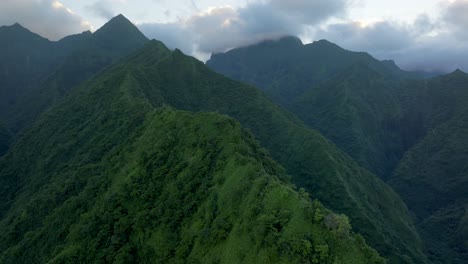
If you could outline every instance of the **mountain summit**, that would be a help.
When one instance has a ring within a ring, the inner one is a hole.
[[[101,48],[111,50],[128,50],[127,52],[135,49],[133,48],[137,45],[143,46],[142,45],[149,40],[144,34],[140,32],[138,28],[129,21],[124,15],[119,15],[113,18],[94,33],[93,36],[94,43]]]
[[[0,121],[3,114],[5,122],[11,130],[16,133],[29,124],[40,115],[43,111],[69,93],[71,89],[80,84],[117,60],[131,53],[144,46],[149,41],[124,15],[118,15],[92,34],[88,32],[63,38],[58,42],[52,42],[45,40],[46,47],[42,51],[34,45],[30,52],[36,52],[40,55],[41,61],[35,62],[32,55],[28,65],[20,68],[25,69],[29,66],[38,71],[38,76],[32,79],[30,84],[22,86],[15,84],[19,81],[8,76],[4,79],[13,81],[15,87],[22,87],[27,90],[24,94],[15,99],[13,104],[3,103],[5,108],[2,112],[0,103]],[[11,56],[15,59],[27,53],[22,50],[16,50],[4,56]],[[21,47],[21,42],[15,42],[14,47]],[[29,76],[33,75],[28,72],[22,71]],[[45,56],[50,53],[54,56]],[[49,62],[52,67],[47,67]],[[50,62],[51,58],[57,58]],[[29,80],[29,78],[22,79]]]

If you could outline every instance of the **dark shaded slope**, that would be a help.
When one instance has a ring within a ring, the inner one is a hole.
[[[300,117],[308,125],[317,129],[360,163],[385,179],[391,178],[391,183],[402,196],[415,215],[432,260],[444,263],[466,263],[466,233],[464,228],[466,216],[466,199],[465,168],[467,153],[463,150],[466,145],[465,130],[466,103],[468,99],[468,75],[458,70],[453,73],[428,80],[404,80],[413,75],[401,71],[390,61],[365,60],[365,54],[344,51],[326,42],[318,42],[308,46],[322,52],[305,54],[305,47],[296,41],[294,45],[282,45],[289,41],[268,42],[214,56],[207,64],[217,70],[234,78],[259,85],[274,99],[282,103]],[[278,97],[275,89],[285,92]],[[322,81],[317,85],[317,75]],[[305,88],[298,93],[298,86]]]
[[[312,203],[305,192],[297,192],[279,179],[285,177],[283,171],[236,121],[217,114],[207,113],[192,114],[164,107],[155,109],[146,95],[157,88],[150,89],[148,82],[141,82],[137,65],[121,64],[108,70],[88,84],[77,89],[61,103],[45,113],[0,161],[0,258],[3,263],[182,263],[337,263],[384,263],[375,251],[367,246],[362,238],[351,233],[347,217],[333,214],[317,202]],[[140,57],[151,64],[157,63],[159,55],[170,53],[159,44],[145,50],[155,57]]]
[[[117,60],[142,47],[148,40],[134,25],[123,16],[119,15],[111,20],[93,34],[87,35],[86,39],[76,40],[77,36],[71,36],[61,40],[62,46],[67,47],[72,43],[80,43],[73,50],[64,60],[57,69],[39,84],[37,88],[21,98],[14,108],[11,108],[8,114],[8,124],[14,132],[18,132],[33,121],[46,109],[52,105],[65,95],[74,87],[87,80],[94,75]]]
[[[13,138],[9,130],[1,123],[0,124],[0,156],[3,156],[8,150],[13,140]]]
[[[5,112],[16,105],[21,97],[36,89],[38,83],[59,67],[59,66],[68,55],[85,41],[92,34],[88,31],[81,34],[70,36],[57,42],[50,41],[30,31],[18,24],[10,26],[0,26],[0,116],[9,117]]]
[[[268,41],[248,47],[233,50],[226,53],[213,55],[207,63],[212,69],[229,77],[255,85],[263,89],[275,102],[279,103],[298,116],[308,125],[318,130],[361,164],[384,179],[389,176],[403,154],[420,135],[418,131],[409,131],[406,127],[411,126],[413,120],[407,120],[400,100],[401,94],[400,80],[407,78],[418,78],[417,74],[401,70],[393,61],[379,61],[364,52],[351,52],[325,40],[318,41],[304,45],[296,38],[289,37],[274,41]]]
[[[306,128],[290,114],[280,109],[265,98],[261,92],[252,87],[235,82],[213,72],[200,62],[183,54],[176,50],[158,63],[154,64],[154,50],[161,50],[160,44],[153,42],[130,60],[134,74],[149,99],[155,106],[166,105],[189,111],[216,111],[236,118],[255,135],[277,161],[286,168],[288,174],[292,175],[294,182],[308,191],[330,208],[349,216],[353,225],[359,233],[363,234],[372,246],[396,263],[425,262],[418,236],[407,213],[406,207],[395,193],[379,179],[359,166],[316,132]]]
[[[466,263],[468,259],[468,231],[467,227],[468,189],[468,153],[466,147],[468,143],[468,111],[433,130],[418,144],[408,152],[392,178],[391,184],[400,193],[417,217],[418,226],[427,245],[429,253],[436,263]]]
[[[375,71],[366,65],[356,64],[330,80],[324,82],[305,94],[295,102],[291,108],[305,123],[318,130],[362,165],[372,170],[385,179],[389,177],[404,154],[424,133],[422,114],[420,110],[414,109],[415,94],[419,92],[417,87],[412,87],[416,81],[403,82],[389,78]]]
[[[426,136],[407,153],[392,177],[390,183],[402,196],[417,218],[418,227],[427,245],[429,256],[437,263],[466,263],[468,259],[468,232],[467,228],[468,188],[468,153],[466,147],[468,143],[468,109],[466,105],[468,98],[468,75],[459,71],[431,80],[419,89],[423,104],[418,106],[428,113],[424,123],[429,131]]]

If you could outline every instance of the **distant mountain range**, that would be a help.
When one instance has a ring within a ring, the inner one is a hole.
[[[0,231],[0,263],[141,263],[448,263],[465,263],[467,259],[467,153],[465,149],[467,118],[468,75],[460,71],[433,79],[424,73],[402,71],[391,61],[378,61],[367,54],[347,51],[325,40],[305,45],[296,37],[287,37],[214,55],[207,65],[176,50],[170,50],[161,42],[147,39],[125,16],[119,15],[94,33],[87,32],[51,42],[17,25],[0,28],[0,91],[5,97],[0,98]]]

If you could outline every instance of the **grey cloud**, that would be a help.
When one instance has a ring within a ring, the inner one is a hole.
[[[195,51],[194,43],[195,41],[193,33],[185,27],[181,27],[178,23],[152,23],[150,24],[140,24],[138,27],[146,36],[160,40],[171,49],[177,48],[181,50],[187,54],[193,54]]]
[[[402,49],[410,45],[414,37],[411,31],[406,28],[406,26],[386,21],[382,21],[369,26],[365,27],[358,22],[343,23],[330,25],[324,30],[320,30],[316,35],[317,38],[323,38],[340,44],[347,48],[355,50],[360,50],[372,52],[391,51]]]
[[[320,22],[332,16],[344,14],[347,8],[351,3],[346,0],[331,0],[323,1],[291,0],[287,1],[281,0],[271,0],[271,6],[275,9],[282,12],[286,15],[304,24],[315,24]]]
[[[224,51],[231,48],[252,44],[264,39],[275,38],[289,34],[299,34],[301,27],[296,23],[290,21],[280,13],[273,9],[267,5],[252,4],[247,7],[236,10],[228,7],[215,9],[206,14],[194,16],[187,23],[188,27],[198,36],[198,51],[207,53]]]
[[[17,22],[34,32],[53,40],[56,40],[67,35],[74,34],[90,29],[90,26],[83,21],[80,17],[68,11],[59,1],[51,0],[0,0],[0,25],[9,25]]]
[[[212,53],[221,52],[238,47],[253,44],[266,39],[272,39],[287,35],[306,35],[312,33],[309,37],[313,39],[327,39],[347,49],[359,51],[366,51],[380,59],[393,59],[402,67],[409,70],[424,70],[451,71],[458,68],[468,71],[468,63],[465,59],[468,55],[468,48],[465,44],[468,39],[468,18],[464,15],[468,13],[468,1],[464,0],[445,2],[440,17],[432,18],[425,14],[421,14],[411,23],[404,23],[397,21],[382,21],[368,25],[364,25],[354,22],[335,23],[320,29],[321,23],[332,17],[344,17],[351,1],[343,0],[317,1],[295,0],[288,1],[278,0],[255,1],[241,8],[221,7],[202,12],[187,19],[168,24],[145,24],[139,26],[147,36],[158,39],[168,44],[172,48],[178,48],[189,54],[196,55],[200,58]]]
[[[253,2],[241,8],[221,7],[202,12],[187,19],[170,24],[147,24],[140,26],[150,38],[155,38],[164,42],[169,41],[176,43],[175,40],[193,40],[196,46],[192,53],[207,53],[220,52],[237,47],[252,44],[267,39],[272,39],[287,35],[298,35],[304,32],[306,26],[316,25],[334,16],[341,16],[346,12],[348,5],[348,0],[331,0],[327,1],[317,0],[294,0],[288,1],[270,0],[261,2]],[[174,45],[184,50],[185,44],[181,42]],[[168,28],[173,29],[173,37],[171,32]],[[181,38],[181,31],[185,37]]]
[[[468,0],[456,0],[448,5],[444,13],[443,20],[454,30],[454,36],[460,39],[468,40],[468,31],[466,30],[468,27]]]
[[[111,8],[112,5],[113,4],[108,1],[98,1],[93,4],[86,7],[89,11],[102,18],[109,20],[115,16],[116,15],[115,11]]]
[[[466,30],[468,26],[468,19],[466,15],[468,11],[468,1],[459,0],[445,4],[441,17],[433,19],[424,14],[419,16],[413,23],[400,23],[392,21],[381,21],[368,26],[363,26],[355,22],[328,25],[325,29],[317,30],[312,37],[316,39],[324,38],[336,43],[344,48],[359,51],[366,51],[379,59],[393,59],[403,68],[410,70],[442,71],[449,72],[458,68],[468,71],[468,48],[465,43],[468,38],[468,34]]]
[[[427,14],[422,14],[417,17],[412,26],[414,33],[419,34],[425,34],[434,30],[438,27],[431,19]]]

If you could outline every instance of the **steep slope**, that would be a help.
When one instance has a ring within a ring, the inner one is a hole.
[[[414,109],[408,100],[415,99],[415,94],[420,92],[413,86],[416,81],[405,82],[389,78],[375,71],[366,65],[355,64],[335,77],[318,85],[306,93],[291,106],[292,111],[298,115],[305,123],[319,131],[366,168],[369,168],[385,179],[389,177],[404,154],[424,133],[425,129],[421,119],[422,111]]]
[[[140,82],[134,67],[129,64],[120,64],[106,71],[86,85],[75,90],[66,99],[43,115],[0,161],[0,259],[5,263],[278,263],[385,263],[374,250],[368,247],[360,236],[353,234],[345,216],[333,214],[317,202],[312,203],[304,191],[297,192],[283,181],[284,172],[237,122],[227,117],[212,113],[193,114],[164,107],[155,107],[146,96],[151,91]],[[151,50],[154,58],[140,57],[153,64],[167,51],[159,46]]]
[[[312,43],[308,48],[322,51],[308,54],[300,42],[286,39],[276,42],[268,42],[214,56],[207,64],[217,70],[234,78],[259,85],[272,97],[295,113],[308,125],[317,129],[360,163],[391,183],[402,196],[415,216],[432,261],[444,263],[466,263],[466,233],[463,226],[466,222],[466,176],[464,166],[467,156],[463,148],[466,144],[465,129],[466,103],[468,99],[468,75],[458,70],[451,74],[427,80],[403,80],[412,74],[399,72],[395,64],[389,61],[366,60],[363,54],[344,51],[325,42]],[[288,92],[293,91],[293,97],[283,93],[277,99],[275,89]],[[299,93],[297,86],[305,87]],[[323,80],[317,83],[317,76]]]
[[[413,144],[415,139],[419,137],[418,131],[413,133],[400,128],[411,124],[403,115],[400,100],[401,95],[400,80],[407,78],[419,78],[418,74],[401,70],[393,61],[378,61],[365,52],[351,52],[325,40],[321,40],[304,46],[298,38],[287,37],[276,41],[268,41],[248,47],[233,50],[226,53],[213,55],[207,63],[211,68],[229,77],[255,85],[261,88],[276,102],[282,105],[298,116],[308,125],[318,130],[361,164],[384,179],[390,175],[409,144]]]
[[[459,71],[431,80],[418,90],[424,102],[418,107],[431,113],[425,118],[425,123],[429,130],[426,136],[407,153],[389,182],[402,196],[417,219],[418,227],[426,243],[431,258],[437,263],[466,263],[468,259],[468,224],[467,220],[468,204],[468,172],[467,168],[468,160],[468,153],[466,149],[468,142],[468,109],[465,104],[468,99],[468,75]]]
[[[13,107],[9,108],[6,115],[7,122],[12,131],[16,133],[36,119],[43,111],[56,102],[65,95],[73,88],[92,77],[94,75],[117,60],[142,47],[148,40],[132,23],[123,16],[119,15],[112,19],[93,34],[85,34],[87,38],[76,36],[72,36],[65,38],[59,42],[63,49],[70,49],[70,46],[74,47],[57,67],[57,69],[51,72],[36,88],[20,98],[18,103]]]
[[[10,146],[13,140],[12,141],[12,136],[9,130],[1,123],[0,124],[0,157],[4,155],[6,153]]]
[[[355,162],[316,132],[307,128],[293,116],[267,100],[263,94],[255,88],[233,81],[213,72],[200,62],[184,55],[179,51],[170,52],[156,42],[152,43],[128,60],[128,64],[147,97],[156,106],[169,105],[179,109],[191,111],[214,111],[226,114],[239,120],[241,124],[251,130],[261,143],[292,177],[294,183],[305,188],[328,207],[338,212],[347,214],[356,230],[363,235],[370,244],[395,263],[425,263],[425,258],[422,253],[421,243],[403,202],[388,186],[366,170],[359,167]],[[167,54],[165,58],[156,63],[158,57],[153,54]]]
[[[2,114],[4,109],[15,103],[18,97],[22,95],[27,89],[54,67],[55,58],[50,41],[39,36],[29,31],[18,24],[10,26],[0,26],[0,114]]]
[[[468,153],[465,147],[468,143],[468,111],[433,130],[418,144],[408,152],[398,168],[391,182],[392,186],[403,196],[409,207],[418,218],[418,226],[427,245],[428,251],[436,263],[466,263],[468,259],[468,231],[467,227],[468,197]]]

